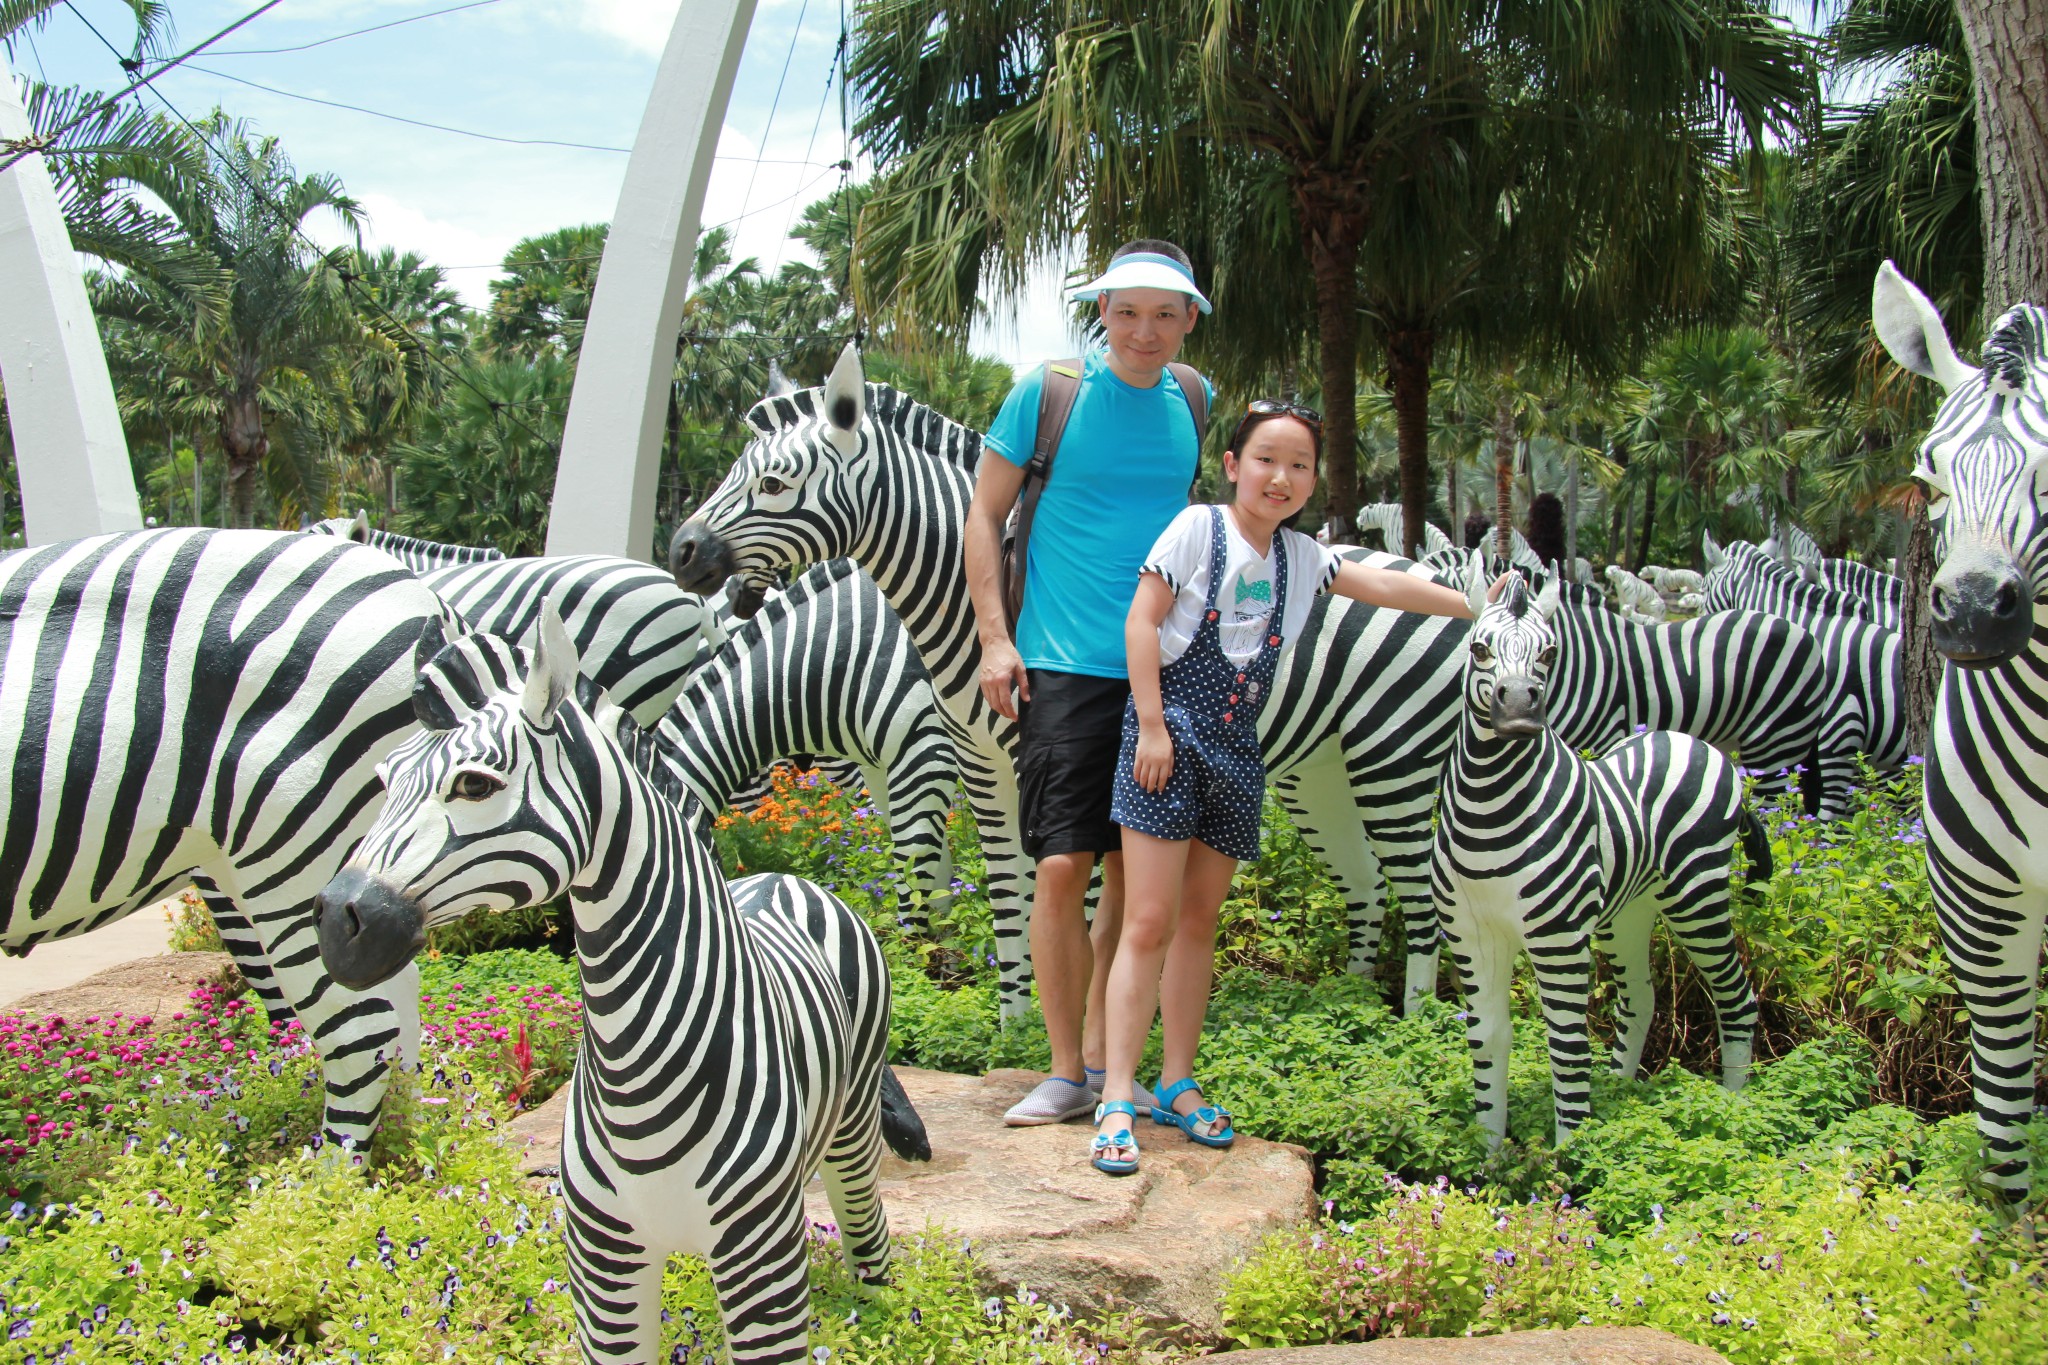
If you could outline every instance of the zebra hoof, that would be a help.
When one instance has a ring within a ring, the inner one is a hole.
[[[425,919],[418,907],[380,880],[358,869],[343,869],[313,901],[321,957],[331,975],[343,986],[356,990],[366,990],[386,980],[408,965],[425,945]]]

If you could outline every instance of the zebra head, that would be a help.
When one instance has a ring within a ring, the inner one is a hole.
[[[1929,599],[1934,645],[1949,660],[1965,668],[1994,668],[2026,652],[2034,635],[2036,609],[2048,603],[2048,406],[2048,315],[2032,303],[2020,303],[1998,320],[1985,344],[1981,371],[1958,361],[1933,303],[1886,261],[1879,271],[1873,291],[1873,318],[1878,336],[1897,364],[1937,382],[1948,392],[1919,451],[1913,475],[1926,489],[1937,562]]]
[[[604,810],[589,788],[602,782],[590,742],[614,707],[596,691],[598,718],[579,705],[563,705],[579,692],[578,657],[552,602],[543,609],[538,646],[529,663],[521,649],[478,632],[445,644],[431,621],[418,646],[414,706],[423,731],[393,750],[377,770],[388,792],[383,810],[347,863],[314,901],[320,952],[331,975],[351,989],[367,989],[399,971],[424,947],[427,929],[478,909],[508,909],[547,903],[563,894],[589,857]],[[612,722],[630,723],[621,711]]]
[[[1556,633],[1549,622],[1559,606],[1560,590],[1554,578],[1538,593],[1532,593],[1521,570],[1513,570],[1497,602],[1487,602],[1486,553],[1475,549],[1466,577],[1466,593],[1476,618],[1469,637],[1469,653],[1465,676],[1465,711],[1479,729],[1507,739],[1528,739],[1542,734],[1547,725],[1545,690],[1557,654]]]
[[[781,566],[820,562],[850,554],[872,503],[873,461],[864,457],[873,434],[863,429],[869,400],[859,355],[849,343],[821,390],[772,391],[747,416],[756,433],[720,485],[672,538],[668,563],[678,585],[687,591],[709,594],[736,572],[758,580],[765,571]]]

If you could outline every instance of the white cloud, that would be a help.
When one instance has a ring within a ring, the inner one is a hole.
[[[659,56],[668,40],[678,8],[678,0],[582,0],[575,8],[584,27],[620,40],[634,49]]]

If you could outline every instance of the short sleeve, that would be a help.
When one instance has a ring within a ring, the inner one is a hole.
[[[1013,385],[985,439],[984,445],[1009,463],[1021,468],[1027,465],[1036,442],[1038,413],[1044,377],[1044,366],[1033,367]]]
[[[1189,507],[1177,514],[1155,543],[1139,570],[1141,576],[1146,573],[1157,573],[1177,596],[1194,575],[1208,563],[1210,507],[1198,504]]]
[[[1312,584],[1312,592],[1319,594],[1328,592],[1344,561],[1336,550],[1301,532],[1287,530],[1289,558],[1300,565],[1299,572],[1290,569],[1290,584]]]

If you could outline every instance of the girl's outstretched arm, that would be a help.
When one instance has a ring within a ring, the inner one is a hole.
[[[1173,607],[1175,595],[1163,577],[1155,573],[1142,573],[1126,623],[1127,668],[1139,731],[1133,777],[1141,789],[1153,792],[1163,790],[1172,773],[1174,761],[1172,741],[1164,721],[1161,679],[1160,625]]]
[[[1473,613],[1464,593],[1460,590],[1398,571],[1367,566],[1344,558],[1328,591],[1368,604],[1421,613],[1472,619]],[[1502,573],[1488,589],[1488,600],[1496,600],[1508,576]]]

